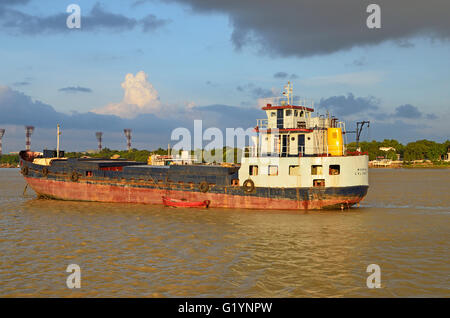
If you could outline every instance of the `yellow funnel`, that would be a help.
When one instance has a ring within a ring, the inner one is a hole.
[[[328,128],[327,131],[328,153],[332,155],[333,156],[342,156],[343,154],[343,140],[341,128]]]

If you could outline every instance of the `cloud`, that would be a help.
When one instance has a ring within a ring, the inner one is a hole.
[[[275,90],[273,89],[268,89],[260,87],[258,87],[251,83],[243,85],[239,85],[235,88],[240,92],[246,93],[248,94],[254,98],[258,99],[271,97],[275,95]]]
[[[415,46],[413,43],[412,43],[407,39],[398,39],[393,42],[398,46],[402,48],[411,48]]]
[[[76,93],[80,92],[85,93],[91,93],[92,91],[92,89],[78,86],[69,86],[71,87],[66,87],[58,89],[58,91],[68,93]]]
[[[6,145],[10,151],[22,150],[24,137],[23,125],[32,125],[36,127],[32,144],[34,149],[40,149],[53,146],[56,124],[61,124],[65,150],[83,150],[96,148],[95,131],[105,131],[105,146],[119,148],[125,148],[123,133],[123,128],[131,128],[133,132],[133,146],[138,139],[138,147],[149,149],[162,146],[166,148],[172,130],[178,127],[186,127],[192,131],[194,119],[203,119],[203,128],[216,127],[224,132],[227,127],[233,128],[238,127],[247,128],[255,126],[255,118],[261,118],[265,115],[261,110],[223,105],[213,105],[200,107],[191,105],[179,110],[179,115],[169,111],[171,118],[164,118],[158,113],[139,113],[133,118],[122,118],[116,115],[100,114],[91,112],[66,114],[56,111],[52,106],[37,100],[32,100],[29,96],[5,86],[0,86],[0,125],[7,128],[8,134]],[[134,100],[135,96],[126,97]],[[142,97],[137,96],[137,102]]]
[[[422,117],[422,113],[418,110],[418,108],[414,106],[409,104],[405,104],[397,107],[393,115],[394,117],[398,117],[410,119],[416,119]]]
[[[376,2],[381,8],[381,29],[367,29],[366,21],[369,14],[365,11],[372,0],[348,1],[324,0],[320,1],[302,0],[259,0],[256,6],[254,0],[162,0],[166,2],[186,4],[196,12],[207,14],[221,13],[227,16],[233,29],[231,37],[231,41],[237,50],[256,45],[262,53],[271,55],[304,57],[320,54],[327,54],[356,47],[375,45],[388,41],[402,40],[420,36],[442,39],[450,39],[450,20],[447,15],[450,10],[450,2],[440,0],[418,1],[402,1],[380,0]]]
[[[38,100],[32,100],[29,96],[5,86],[0,86],[0,125],[8,130],[4,144],[9,151],[16,151],[24,148],[24,125],[32,125],[36,127],[32,142],[32,148],[37,150],[46,147],[52,147],[55,143],[56,124],[61,124],[63,131],[63,146],[65,150],[76,151],[96,148],[95,131],[104,131],[104,146],[123,150],[126,146],[122,128],[131,128],[133,132],[133,146],[140,148],[153,149],[161,146],[166,147],[168,142],[174,143],[170,138],[171,131],[178,127],[186,127],[192,131],[193,119],[203,119],[203,129],[210,127],[218,127],[224,134],[226,128],[234,128],[241,127],[245,129],[256,125],[255,119],[265,117],[264,112],[256,108],[240,107],[225,105],[193,106],[180,109],[178,117],[174,114],[169,118],[162,118],[159,113],[151,114],[139,114],[133,118],[122,118],[115,115],[99,114],[91,112],[66,114],[56,111],[53,107]],[[444,115],[433,121],[432,127],[427,127],[418,119],[407,121],[390,115],[389,121],[371,121],[371,137],[380,140],[387,138],[395,138],[401,141],[408,141],[426,138],[440,140],[449,135],[448,124],[450,114]],[[344,114],[363,111],[378,110],[375,98],[356,98],[350,93],[348,96],[338,96],[322,99],[323,103],[333,110]],[[352,123],[348,123],[347,129],[353,128]],[[321,102],[319,110],[324,109]]]
[[[262,111],[255,108],[241,107],[218,104],[203,106],[196,106],[191,109],[191,114],[189,115],[191,118],[202,119],[204,122],[204,126],[215,127],[219,127],[220,129],[241,127],[245,129],[256,126],[256,119],[265,115]]]
[[[416,119],[425,118],[430,120],[434,120],[438,118],[435,114],[425,114],[420,111],[417,107],[409,104],[407,104],[396,107],[395,111],[391,116],[399,118],[410,119]]]
[[[284,79],[288,77],[288,73],[284,72],[278,72],[274,74],[273,77],[276,78],[280,79]]]
[[[157,18],[154,14],[149,14],[140,21],[142,25],[143,32],[148,32],[153,31],[167,24],[171,20],[161,19]]]
[[[321,98],[319,105],[319,109],[324,110],[330,110],[332,115],[341,116],[347,116],[364,112],[378,110],[379,108],[379,102],[376,98],[372,97],[360,97],[356,98],[351,92],[346,96],[333,96],[325,99]]]
[[[82,15],[81,26],[80,30],[72,30],[66,27],[66,20],[69,13],[62,12],[57,14],[46,16],[36,16],[5,6],[0,6],[0,30],[15,35],[33,35],[47,33],[73,32],[80,31],[90,31],[109,30],[117,32],[124,31],[129,31],[141,26],[143,32],[148,32],[153,31],[167,24],[171,20],[159,19],[155,15],[150,14],[140,20],[123,15],[110,12],[103,8],[101,4],[96,2],[89,13]]]
[[[8,6],[21,5],[26,4],[30,2],[30,0],[0,0],[0,6]]]
[[[111,114],[126,118],[132,118],[143,113],[158,113],[161,109],[161,104],[157,90],[153,86],[148,80],[148,76],[144,71],[140,71],[135,76],[130,73],[127,74],[124,81],[121,85],[124,91],[124,97],[121,103],[111,103],[102,108],[93,109],[93,112],[100,114]]]
[[[287,79],[289,77],[292,79],[297,79],[298,77],[297,75],[293,73],[289,76],[289,74],[285,72],[278,72],[274,74],[273,77],[277,79]]]
[[[32,84],[28,81],[22,81],[20,82],[16,82],[11,85],[15,86],[26,86]]]

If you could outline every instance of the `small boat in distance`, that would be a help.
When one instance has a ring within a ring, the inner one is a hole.
[[[202,206],[226,208],[310,210],[319,209],[343,209],[359,203],[366,195],[369,187],[368,178],[368,155],[360,152],[347,152],[344,142],[345,125],[336,118],[328,116],[313,116],[313,105],[304,100],[294,101],[289,82],[283,97],[277,104],[268,103],[262,108],[268,118],[257,119],[256,136],[252,137],[253,145],[245,148],[240,164],[204,164],[184,162],[180,164],[163,160],[161,165],[118,159],[66,158],[59,151],[46,151],[42,154],[29,151],[20,151],[21,171],[26,181],[40,197],[67,200],[128,203],[163,204],[173,206]],[[359,136],[361,126],[356,129]]]

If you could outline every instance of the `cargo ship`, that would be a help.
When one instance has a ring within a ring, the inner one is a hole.
[[[20,163],[21,171],[27,183],[40,197],[65,200],[128,203],[163,204],[225,208],[309,210],[322,209],[344,209],[359,203],[368,192],[368,155],[360,152],[348,152],[344,144],[345,124],[330,116],[313,116],[313,105],[305,100],[295,101],[289,82],[284,95],[277,103],[266,103],[262,108],[268,118],[258,119],[251,145],[243,151],[240,164],[207,164],[191,163],[158,165],[121,159],[65,158],[63,153],[45,150],[42,154],[27,150],[20,152]]]

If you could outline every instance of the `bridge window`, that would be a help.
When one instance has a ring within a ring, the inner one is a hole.
[[[292,114],[292,110],[288,109],[287,111],[286,109],[286,116],[291,116]]]
[[[325,179],[314,179],[313,182],[313,186],[316,187],[324,187],[325,185]]]
[[[271,112],[271,117],[276,117],[276,112]]]
[[[253,175],[254,176],[258,175],[258,166],[256,165],[250,165],[249,168],[249,175]]]
[[[300,175],[300,167],[297,165],[290,165],[289,168],[289,175],[293,175],[296,176]]]
[[[311,175],[321,175],[323,174],[322,165],[312,165],[311,168]]]
[[[340,173],[340,165],[330,165],[329,168],[329,175],[339,175]]]
[[[294,116],[298,116],[298,110],[295,110],[294,112]]]
[[[268,175],[271,176],[277,176],[278,174],[278,166],[276,165],[269,165],[268,168]]]

